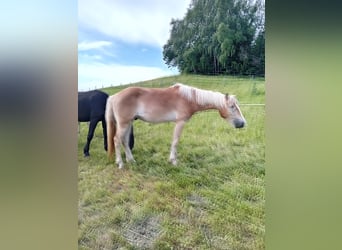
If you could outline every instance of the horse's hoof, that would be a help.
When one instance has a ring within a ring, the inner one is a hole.
[[[177,164],[177,160],[175,159],[170,159],[169,161],[172,165],[176,166]]]
[[[119,169],[122,169],[124,166],[123,162],[116,162],[116,164],[117,164]]]
[[[88,152],[88,154],[84,154],[84,157],[87,157],[85,158],[90,157],[89,153]]]
[[[126,162],[135,163],[136,163],[136,162],[134,158],[126,158]]]

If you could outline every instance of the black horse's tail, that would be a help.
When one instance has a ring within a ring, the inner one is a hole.
[[[116,124],[113,107],[113,96],[111,96],[107,99],[105,116],[106,124],[107,134],[108,152],[107,150],[109,160],[113,160],[113,154],[115,150],[114,145],[114,137],[116,133]]]

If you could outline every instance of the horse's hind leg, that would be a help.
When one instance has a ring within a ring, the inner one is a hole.
[[[129,146],[131,150],[133,149],[134,145],[134,134],[133,127],[133,123],[132,123],[129,135]]]
[[[119,129],[117,129],[117,133],[114,138],[115,151],[116,157],[116,163],[120,169],[123,168],[123,163],[120,150],[121,142],[120,138],[118,134]]]
[[[132,135],[132,124],[133,123],[129,124],[125,130],[125,132],[122,139],[123,145],[125,149],[126,160],[127,162],[131,161],[135,162],[134,158],[132,154],[131,149],[133,146],[131,148],[131,143],[132,143],[131,139]],[[132,139],[134,140],[134,138]],[[134,143],[134,141],[132,142]]]
[[[90,120],[88,134],[87,138],[87,142],[84,148],[83,153],[84,151],[84,156],[88,157],[90,155],[89,153],[89,149],[91,141],[93,137],[96,126],[98,122],[98,120],[92,120],[91,122]]]
[[[104,137],[104,148],[107,152],[108,147],[107,140],[107,135],[106,122],[104,117],[102,120],[103,135]]]
[[[120,150],[121,142],[123,145],[125,150],[126,158],[127,161],[134,161],[133,155],[132,154],[128,145],[128,137],[130,129],[130,124],[117,124],[117,129],[116,134],[114,139],[116,156],[116,163],[120,169],[124,166]]]
[[[118,123],[116,133],[114,139],[115,148],[116,158],[116,164],[118,165],[119,169],[123,168],[124,165],[123,162],[121,155],[120,147],[124,140],[126,129],[126,128]]]

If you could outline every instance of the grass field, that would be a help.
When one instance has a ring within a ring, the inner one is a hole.
[[[168,161],[174,123],[150,124],[138,120],[134,122],[135,142],[133,154],[137,163],[131,164],[125,163],[125,169],[119,170],[113,162],[108,161],[103,146],[102,126],[98,125],[90,149],[91,157],[83,158],[83,147],[86,141],[87,123],[81,124],[78,145],[79,172],[78,176],[79,204],[79,249],[265,249],[265,243],[265,106],[244,106],[240,106],[248,124],[244,129],[235,129],[221,118],[216,110],[195,114],[185,126],[178,147],[178,166],[172,166]],[[263,78],[242,78],[215,76],[180,75],[133,84],[152,87],[164,87],[179,82],[201,88],[237,95],[240,104],[247,103],[265,103],[265,82]],[[103,89],[110,94],[116,93],[127,85]]]

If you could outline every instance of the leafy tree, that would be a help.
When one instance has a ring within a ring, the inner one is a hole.
[[[263,12],[264,6],[260,0],[253,1],[247,0],[192,0],[186,15],[183,20],[171,20],[171,36],[163,48],[163,58],[167,65],[171,67],[178,67],[181,72],[189,73],[212,74],[224,73],[233,74],[264,74],[264,56],[264,16]]]

